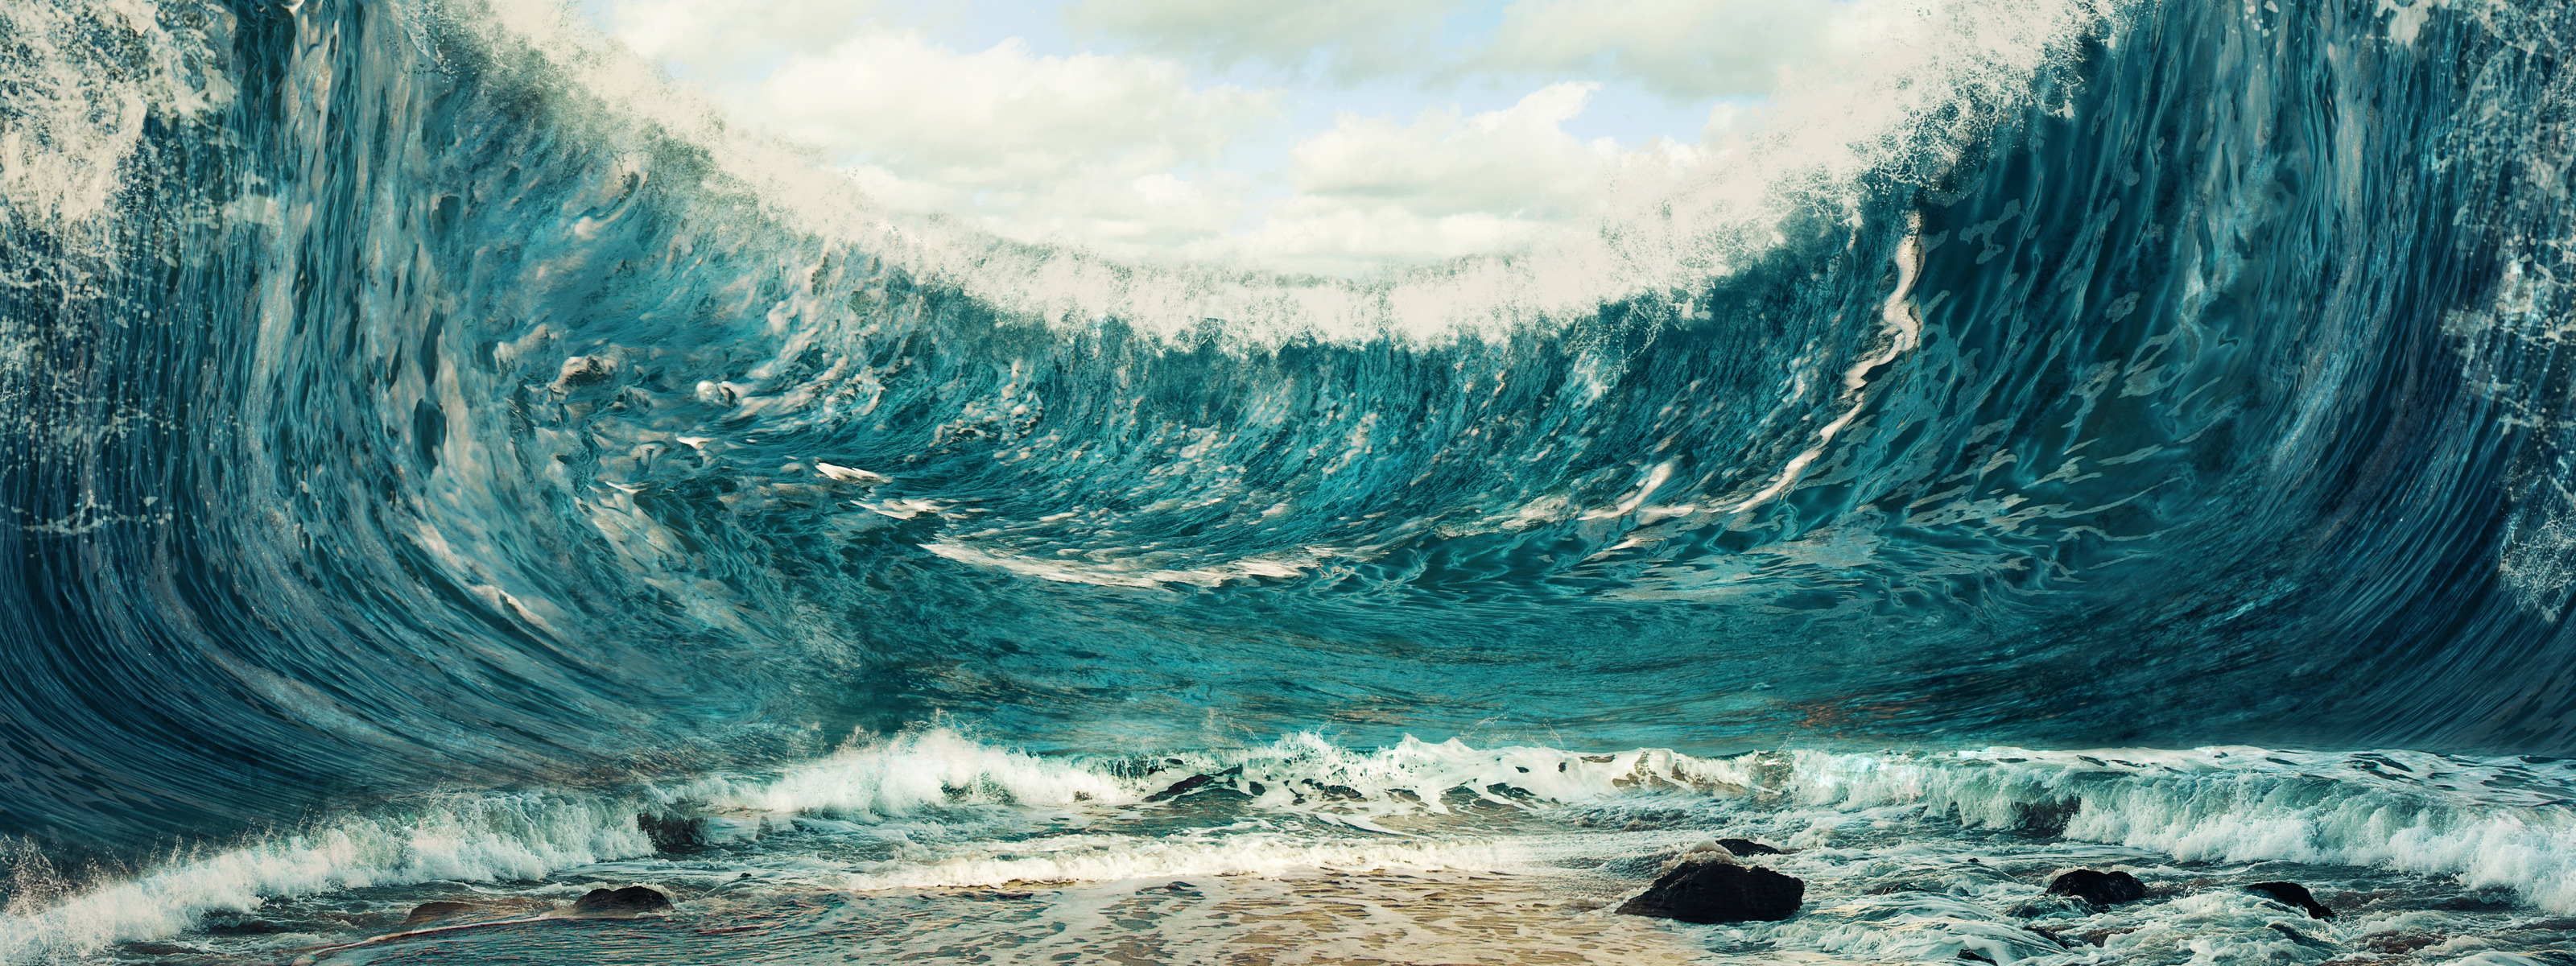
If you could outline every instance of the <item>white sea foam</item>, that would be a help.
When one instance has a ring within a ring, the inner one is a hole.
[[[1661,749],[1642,749],[1610,754],[1583,754],[1545,747],[1515,746],[1479,749],[1455,738],[1435,744],[1408,737],[1392,747],[1364,751],[1348,748],[1307,732],[1281,738],[1270,746],[1229,755],[1209,756],[1193,764],[1212,772],[1229,772],[1223,783],[1267,807],[1357,818],[1448,813],[1444,800],[1453,790],[1494,805],[1528,807],[1522,799],[1497,792],[1507,787],[1543,801],[1560,803],[1590,801],[1638,790],[1671,790],[1720,795],[1744,793],[1743,767],[1723,760],[1699,759]]]
[[[971,740],[949,729],[908,731],[883,740],[855,741],[819,761],[790,768],[777,777],[762,779],[706,778],[669,792],[672,801],[701,803],[710,808],[753,811],[785,816],[808,813],[847,816],[905,816],[932,806],[962,804],[1065,806],[1081,802],[1124,803],[1140,797],[1136,787],[1065,759],[1037,757]]]
[[[231,101],[236,86],[216,66],[216,50],[228,45],[233,15],[221,9],[168,8],[143,0],[115,0],[82,4],[22,3],[0,5],[0,34],[11,40],[0,52],[0,87],[11,92],[0,108],[0,227],[15,223],[59,232],[76,228],[106,212],[117,189],[135,174],[127,162],[144,139],[147,121],[155,116],[177,125]]]
[[[2066,837],[2150,849],[2184,860],[2280,860],[2361,865],[2421,874],[2456,875],[2472,887],[2509,887],[2545,910],[2576,912],[2576,771],[2565,763],[2463,758],[2396,751],[2352,755],[2223,747],[2183,750],[2034,751],[2006,748],[1954,753],[1854,754],[1791,752],[1704,759],[1656,748],[1597,755],[1529,745],[1480,749],[1455,739],[1435,744],[1409,738],[1392,747],[1360,751],[1305,733],[1242,752],[1188,754],[1162,775],[1084,787],[1072,765],[998,752],[939,731],[905,745],[902,755],[936,755],[938,764],[897,765],[873,751],[857,752],[862,774],[937,767],[952,788],[977,780],[1012,789],[1021,801],[1071,802],[1075,787],[1106,802],[1129,802],[1152,787],[1187,774],[1218,775],[1213,784],[1249,796],[1254,807],[1337,818],[1362,827],[1391,816],[1447,813],[1453,792],[1504,807],[1597,802],[1645,792],[1684,793],[1759,807],[1851,812],[1895,806],[1922,806],[1972,827],[2011,828],[2029,822],[2033,808],[2068,807]]]
[[[867,890],[1207,875],[1277,875],[1303,869],[1496,868],[1537,859],[1526,841],[1426,833],[1427,823],[1467,802],[1486,810],[1710,808],[1706,818],[1800,829],[1785,844],[1832,850],[1839,828],[1898,813],[1971,827],[2018,827],[2038,812],[2061,817],[2066,840],[2108,843],[2194,860],[2342,863],[2456,878],[2471,888],[2506,887],[2545,911],[2576,912],[2576,769],[2562,763],[2388,752],[2345,755],[2234,748],[1849,754],[1806,751],[1703,758],[1653,748],[1598,755],[1532,745],[1480,748],[1455,740],[1356,750],[1304,733],[1254,748],[1112,758],[1041,756],[979,742],[949,730],[929,729],[855,742],[821,759],[768,776],[714,776],[619,796],[539,795],[448,797],[172,857],[154,872],[46,904],[23,891],[0,924],[0,963],[34,962],[119,941],[177,936],[212,910],[256,911],[266,899],[343,889],[442,881],[529,880],[652,854],[637,811],[674,810],[741,821],[753,836],[795,828],[873,829],[908,845],[883,859],[808,864],[808,886]],[[1069,826],[1064,834],[985,836],[995,815],[1152,816],[1165,788],[1204,774],[1185,794],[1234,793],[1243,823],[1141,835]],[[1800,944],[1890,957],[1943,945],[2011,956],[2020,939],[1948,918],[1941,923],[1865,936],[1798,935]],[[1366,831],[1321,835],[1265,825],[1260,815],[1323,821]],[[916,842],[905,838],[925,828],[950,830]]]
[[[1915,803],[1958,814],[1964,824],[2002,828],[2024,821],[2024,805],[2081,802],[2063,830],[2066,837],[2151,849],[2185,860],[2279,860],[2360,865],[2420,874],[2452,875],[2471,887],[2505,887],[2552,913],[2576,912],[2576,771],[2563,762],[2538,763],[2393,752],[2340,755],[2236,747],[2170,751],[2144,749],[2056,752],[1998,749],[1950,755],[1835,755],[1800,753],[1789,792],[1803,806],[1844,809]]]
[[[131,880],[105,885],[42,908],[30,908],[30,891],[21,891],[0,918],[0,963],[38,962],[91,950],[114,942],[168,938],[195,926],[208,911],[257,911],[267,899],[344,889],[446,880],[479,881],[538,879],[566,868],[652,852],[652,844],[637,827],[632,806],[606,799],[539,795],[443,796],[388,810],[385,814],[318,824],[302,830],[264,835],[230,847],[193,849],[169,857],[159,868]]]
[[[1688,792],[1757,808],[1850,812],[1915,805],[1972,827],[2015,828],[2054,808],[2070,807],[2063,833],[2067,838],[2149,849],[2183,860],[2276,860],[2360,865],[2418,874],[2455,876],[2471,887],[2505,887],[2552,913],[2576,912],[2576,772],[2568,763],[2463,758],[2408,752],[2337,754],[2217,747],[2180,751],[2133,749],[2046,752],[2001,748],[1970,752],[1897,754],[1766,753],[1710,760],[1654,749],[1586,756],[1553,748],[1474,748],[1454,740],[1434,745],[1409,739],[1393,748],[1361,753],[1301,734],[1241,759],[1241,772],[1224,779],[1265,806],[1374,819],[1396,814],[1445,811],[1441,797],[1455,789],[1499,805],[1520,803],[1493,790],[1506,786],[1548,803],[1595,802],[1641,792]],[[1361,794],[1356,802],[1316,796],[1315,786],[1342,786]]]
[[[442,796],[396,806],[379,815],[355,817],[258,837],[234,846],[194,849],[168,857],[152,872],[40,906],[41,888],[21,888],[0,922],[0,963],[32,962],[124,941],[168,938],[186,931],[212,910],[255,911],[268,899],[344,889],[448,881],[480,882],[540,879],[570,868],[651,854],[655,847],[637,823],[637,813],[675,802],[754,816],[807,814],[902,816],[936,805],[990,804],[1061,805],[1083,801],[1128,802],[1136,796],[1117,780],[1062,760],[1044,759],[968,740],[951,731],[930,729],[862,743],[765,779],[709,777],[672,790],[627,796],[563,795]]]

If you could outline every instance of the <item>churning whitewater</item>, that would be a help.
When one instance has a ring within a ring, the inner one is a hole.
[[[1791,77],[1762,121],[1684,176],[1629,186],[1593,229],[1512,252],[1344,279],[1118,260],[889,210],[804,150],[771,141],[547,0],[0,0],[0,963],[1427,962],[2576,963],[2576,547],[2576,194],[2576,5],[2559,0],[1969,0],[1855,5],[1871,28],[1866,68]],[[1718,854],[1799,879],[1805,900],[1790,919],[1692,925],[1617,911],[1660,877]],[[2071,869],[2123,871],[2144,897],[2099,903],[2049,891]]]

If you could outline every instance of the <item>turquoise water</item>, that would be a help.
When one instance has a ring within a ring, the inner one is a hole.
[[[1874,74],[1819,83],[1698,185],[1551,247],[1346,281],[1113,261],[880,211],[845,180],[743,130],[544,4],[16,5],[0,18],[0,505],[0,824],[10,863],[0,961],[232,956],[523,958],[613,932],[639,963],[938,953],[920,924],[1007,906],[984,947],[1108,955],[1031,936],[1129,936],[1174,961],[1224,960],[1260,930],[1101,912],[1189,876],[1188,914],[1372,902],[1394,921],[1446,921],[1398,875],[1437,876],[1526,934],[1655,956],[1955,957],[1975,935],[1992,960],[2120,955],[2139,962],[2534,955],[2562,945],[2570,892],[2570,751],[2568,386],[2560,355],[2571,243],[2562,8],[2025,4],[1945,8]],[[1635,923],[1584,903],[1643,885],[1619,863],[1725,833],[1795,841],[1817,918],[1726,934]],[[609,925],[558,918],[346,949],[422,902],[468,896],[493,918],[539,914],[604,882],[660,884],[682,900],[671,916]],[[2153,908],[2104,914],[2105,945],[2033,945],[2028,903],[2053,869],[2123,863],[2161,890]],[[2349,915],[2332,928],[2289,922],[2230,883],[2303,875]],[[1449,957],[1469,941],[1394,925],[1336,956]],[[1216,779],[1193,796],[1145,801],[1190,774]]]

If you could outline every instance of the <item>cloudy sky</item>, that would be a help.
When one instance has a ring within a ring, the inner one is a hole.
[[[1344,275],[1544,244],[1552,234],[1589,229],[1615,193],[1653,193],[1703,164],[1759,107],[1786,69],[1848,45],[1850,7],[1830,0],[957,0],[583,0],[582,9],[615,37],[751,121],[812,148],[895,209],[960,215],[1009,238],[1079,244],[1118,257],[1246,265]]]

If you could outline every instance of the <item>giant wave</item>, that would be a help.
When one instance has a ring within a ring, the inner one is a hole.
[[[2576,745],[2576,644],[2564,633],[2576,523],[2563,320],[2570,317],[2569,8],[2553,1],[1890,5],[1871,70],[1786,87],[1770,122],[1693,180],[1625,198],[1593,234],[1530,250],[1348,280],[1119,262],[885,212],[801,153],[746,130],[546,3],[307,3],[17,4],[0,10],[0,594],[0,834],[15,839],[9,927],[45,949],[170,935],[214,909],[367,884],[532,877],[654,853],[632,816],[686,800],[718,816],[905,812],[800,796],[797,776],[844,766],[839,736],[949,719],[1104,804],[1141,802],[1143,780],[1062,763],[1176,756],[1211,774],[1283,734],[1330,732],[1344,749],[1470,734],[1479,748],[1675,748],[1690,762],[1779,745],[1807,776],[1890,753],[1928,776],[1882,802],[1958,804],[1964,828],[2080,799],[2064,836],[2190,856],[2330,862],[2457,876],[2569,912],[2565,799],[2410,801],[2387,826],[2300,793],[2162,797],[2256,778],[2125,778],[2078,796],[2053,777],[1969,795],[1943,747],[2305,747],[2287,784],[2348,781],[2348,753],[2406,747],[2494,770]],[[1369,804],[1315,812],[1348,830],[1499,785],[1560,806],[1592,795],[1499,777],[1415,788],[1336,779]],[[470,828],[481,857],[434,861],[420,834]],[[2204,751],[2122,756],[2199,776]],[[1281,809],[1285,776],[1237,792]],[[972,804],[965,779],[923,799]]]

